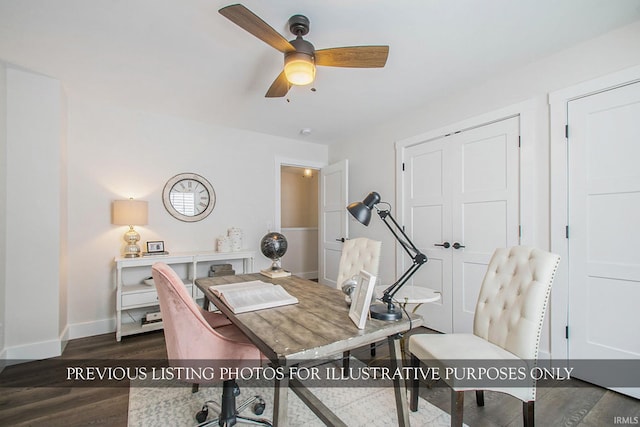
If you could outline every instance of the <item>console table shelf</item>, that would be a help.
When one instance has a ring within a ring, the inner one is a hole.
[[[146,310],[154,312],[159,311],[157,293],[155,287],[143,284],[141,279],[151,276],[151,266],[157,262],[162,262],[172,266],[181,276],[188,291],[194,299],[202,298],[204,294],[193,284],[199,273],[198,268],[203,264],[208,271],[208,266],[225,262],[242,261],[242,273],[252,273],[255,251],[246,251],[229,252],[201,251],[187,252],[165,255],[147,256],[135,258],[116,257],[114,261],[115,265],[116,301],[116,340],[120,341],[123,336],[131,335],[163,328],[162,322],[150,323],[143,325],[137,317]],[[200,271],[200,275],[208,273]]]

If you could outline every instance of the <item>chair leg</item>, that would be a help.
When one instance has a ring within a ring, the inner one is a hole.
[[[523,421],[524,427],[534,427],[534,401],[531,401],[527,402],[523,402]]]
[[[451,427],[461,427],[463,423],[463,417],[464,395],[464,391],[456,391],[452,389],[451,394]]]
[[[416,375],[411,379],[410,396],[410,410],[415,413],[418,409],[419,385],[419,380]],[[420,365],[420,360],[415,356],[411,353],[411,366],[416,372]]]
[[[350,351],[347,351],[343,352],[343,369],[346,371],[348,371],[349,367],[350,355]]]
[[[370,353],[371,357],[375,357],[376,353],[376,343],[371,343],[370,346]]]
[[[484,394],[483,390],[476,390],[475,393],[476,394],[476,398],[477,406],[484,406]]]
[[[194,393],[198,392],[199,388],[199,384],[195,383],[193,384],[192,385],[192,393]]]

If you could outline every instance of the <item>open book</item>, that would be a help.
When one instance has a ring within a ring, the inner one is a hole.
[[[252,281],[232,284],[214,286],[210,286],[210,290],[217,296],[236,314],[269,308],[298,303],[298,300],[287,292],[281,285],[276,285],[256,280]]]

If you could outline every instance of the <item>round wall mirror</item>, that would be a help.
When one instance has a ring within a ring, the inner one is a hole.
[[[163,190],[163,203],[168,212],[174,217],[182,221],[189,222],[199,221],[207,217],[211,212],[215,206],[216,198],[213,186],[203,177],[197,174],[191,173],[181,173],[168,180]]]

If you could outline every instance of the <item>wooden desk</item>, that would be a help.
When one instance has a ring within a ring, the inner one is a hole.
[[[369,319],[364,330],[358,330],[348,317],[349,310],[344,301],[344,294],[336,289],[294,276],[286,278],[270,279],[259,274],[243,275],[196,279],[195,283],[204,293],[207,299],[214,303],[233,323],[247,335],[250,339],[275,366],[293,366],[304,360],[309,361],[325,359],[387,338],[390,347],[391,369],[402,368],[401,333],[422,324],[422,317],[412,314],[411,321],[405,316],[400,320],[391,322]],[[262,310],[235,315],[209,290],[209,286],[240,282],[258,280],[279,284],[299,300],[298,304]],[[329,425],[347,426],[296,379],[287,378],[275,381],[274,406],[274,426],[287,426],[287,399],[289,386],[321,420]],[[394,386],[399,426],[409,426],[409,419],[405,383],[400,379],[394,379]]]

